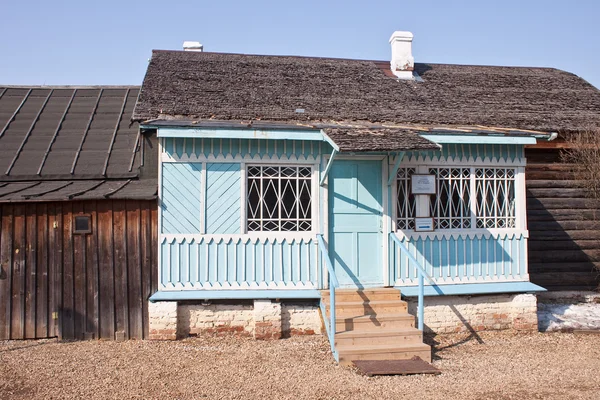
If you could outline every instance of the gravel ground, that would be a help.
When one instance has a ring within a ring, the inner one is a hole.
[[[233,336],[218,337],[206,336],[174,342],[129,341],[120,343],[97,341],[59,343],[54,340],[30,341],[0,341],[0,399],[73,399],[77,398],[94,399],[159,399],[360,399],[549,399],[600,399],[600,335],[583,335],[563,333],[516,334],[510,333],[483,333],[479,336],[449,336],[429,338],[436,346],[433,363],[444,372],[438,376],[396,376],[368,377],[357,374],[354,370],[337,366],[332,360],[324,336],[296,337],[280,341],[264,342]]]

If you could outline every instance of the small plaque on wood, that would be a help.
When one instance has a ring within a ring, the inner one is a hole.
[[[434,222],[433,217],[416,217],[415,220],[415,232],[430,232],[434,230]]]
[[[412,174],[411,177],[411,191],[413,195],[428,195],[436,193],[436,176],[432,174]]]

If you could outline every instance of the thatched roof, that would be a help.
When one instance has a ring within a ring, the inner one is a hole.
[[[154,199],[157,191],[156,174],[142,178],[141,169],[142,165],[141,140],[138,123],[132,124],[130,120],[140,87],[121,86],[67,87],[0,87],[0,202],[40,201],[98,199]]]
[[[294,122],[319,121],[357,121],[457,125],[479,125],[545,131],[577,131],[600,125],[600,91],[576,75],[555,69],[539,68],[452,65],[415,63],[415,70],[424,81],[399,81],[390,74],[388,62],[282,56],[267,56],[154,50],[133,116],[134,121],[164,118],[236,120],[264,120]]]

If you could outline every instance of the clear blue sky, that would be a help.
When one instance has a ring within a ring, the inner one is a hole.
[[[414,34],[413,52],[417,62],[556,67],[573,72],[600,88],[600,0],[550,0],[454,1],[450,0],[410,1],[342,1],[312,0],[184,1],[72,0],[20,1],[0,0],[0,84],[140,84],[152,49],[180,49],[184,40],[199,40],[207,51],[264,54],[282,54],[387,60],[391,56],[388,40],[393,30],[411,30]]]

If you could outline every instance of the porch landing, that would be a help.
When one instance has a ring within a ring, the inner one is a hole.
[[[400,300],[400,290],[392,288],[375,288],[362,290],[350,289],[336,289],[336,309],[335,346],[339,355],[339,364],[348,366],[357,360],[409,360],[416,356],[427,362],[431,362],[431,347],[423,343],[423,336],[421,331],[415,328],[415,318],[407,312],[407,302]],[[330,291],[322,291],[321,294],[328,316],[330,312]]]

